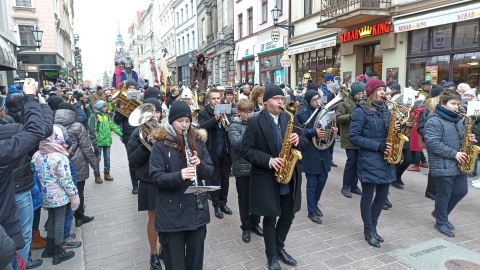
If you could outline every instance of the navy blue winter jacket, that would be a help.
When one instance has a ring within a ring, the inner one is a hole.
[[[388,132],[388,128],[391,114],[386,108],[383,112],[379,111],[374,107],[369,105],[364,101],[361,101],[354,110],[352,114],[352,119],[349,131],[349,139],[351,143],[359,148],[358,161],[357,163],[359,180],[364,183],[383,184],[388,184],[395,180],[395,165],[387,163],[384,159],[384,155],[383,151],[379,149],[380,144],[385,144]]]

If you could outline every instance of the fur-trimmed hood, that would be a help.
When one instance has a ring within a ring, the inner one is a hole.
[[[156,140],[165,140],[165,137],[166,139],[168,133],[167,129],[166,124],[163,124],[154,129],[153,134],[153,138]],[[207,132],[205,129],[197,129],[199,130],[195,130],[196,134],[196,139],[201,141],[206,142],[208,137]]]

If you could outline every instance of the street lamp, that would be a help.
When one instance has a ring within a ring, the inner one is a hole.
[[[226,42],[225,37],[225,33],[223,32],[219,32],[219,37],[218,37],[220,44],[230,46],[233,48],[231,49],[235,49],[235,42],[232,43]]]
[[[280,15],[281,10],[275,5],[275,6],[271,11],[274,24],[274,27],[278,27],[280,28],[287,29],[292,37],[294,36],[294,30],[295,28],[293,24],[286,25],[282,25],[278,24],[278,22]]]
[[[17,57],[19,53],[26,50],[35,49],[39,49],[41,46],[42,39],[43,35],[43,31],[41,30],[36,26],[35,27],[32,31],[33,36],[36,44],[35,46],[16,46],[15,44],[15,56]]]

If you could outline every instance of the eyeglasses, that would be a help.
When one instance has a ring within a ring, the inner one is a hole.
[[[271,99],[275,100],[276,101],[283,101],[284,99],[284,97],[272,97]]]

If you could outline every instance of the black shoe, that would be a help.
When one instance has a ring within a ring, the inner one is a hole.
[[[373,231],[373,233],[375,237],[378,241],[378,242],[383,243],[384,241],[384,239],[380,236],[378,234],[375,228]]]
[[[278,251],[277,250],[278,257],[286,264],[291,266],[295,266],[297,265],[297,261],[292,258],[285,250],[286,249],[282,249]]]
[[[274,256],[268,259],[268,269],[271,270],[281,270],[281,268],[278,262],[278,260],[276,256]]]
[[[455,230],[455,228],[453,224],[451,224],[447,219],[447,221],[446,225],[448,229],[453,230]],[[433,211],[431,212],[432,218],[433,216],[435,220],[436,218],[435,211]]]
[[[217,217],[219,219],[223,219],[224,216],[220,206],[216,206],[214,211],[215,213],[215,217]]]
[[[331,162],[331,167],[338,167],[332,160]]]
[[[341,189],[341,193],[344,197],[351,198],[352,198],[352,196],[351,192],[347,189]]]
[[[400,190],[402,190],[405,188],[397,181],[395,181],[391,183],[391,186],[396,188]]]
[[[316,213],[317,213],[319,217],[323,217],[323,213],[322,212],[317,205],[316,209]]]
[[[150,259],[150,270],[161,270],[162,268],[161,264],[159,260],[158,254],[151,254]]]
[[[435,200],[436,196],[428,192],[425,192],[425,197],[431,199],[431,200]]]
[[[315,212],[309,212],[308,214],[308,218],[313,222],[318,224],[322,224],[322,220],[321,220],[319,215]]]
[[[222,212],[228,215],[232,215],[232,210],[226,205],[221,205],[220,208]]]
[[[255,226],[254,224],[251,228],[251,232],[252,231],[259,236],[262,237],[264,236],[263,230],[257,223]]]
[[[378,240],[375,236],[375,235],[372,230],[365,230],[364,233],[365,240],[366,240],[368,244],[374,247],[378,248],[382,247],[381,246]]]
[[[249,243],[251,240],[250,230],[246,229],[244,231],[243,229],[242,236],[242,241],[246,243]]]
[[[134,186],[132,189],[132,194],[138,194],[138,186]]]
[[[48,238],[47,236],[47,240],[46,247],[42,253],[41,256],[43,258],[49,258],[53,257],[54,251],[54,239],[52,238]]]
[[[76,227],[80,227],[84,224],[88,223],[94,220],[94,219],[93,215],[92,217],[88,217],[88,216],[83,215],[79,217],[76,217],[75,220],[75,225]]]
[[[385,205],[389,206],[388,207],[388,208],[392,208],[393,207],[392,203],[388,200],[388,197],[385,202]]]
[[[404,186],[405,185],[403,181],[404,180],[398,179],[400,180],[395,181],[402,186]]]
[[[449,237],[455,237],[455,234],[445,225],[441,225],[441,226],[436,223],[434,227],[436,230],[445,235]]]
[[[54,244],[54,252],[52,264],[55,265],[56,265],[62,262],[70,259],[74,257],[75,256],[75,252],[73,251],[65,251],[62,247],[62,245],[58,245]]]
[[[354,194],[360,195],[361,197],[362,193],[362,190],[359,188],[352,188],[354,189],[350,189],[350,192]]]

